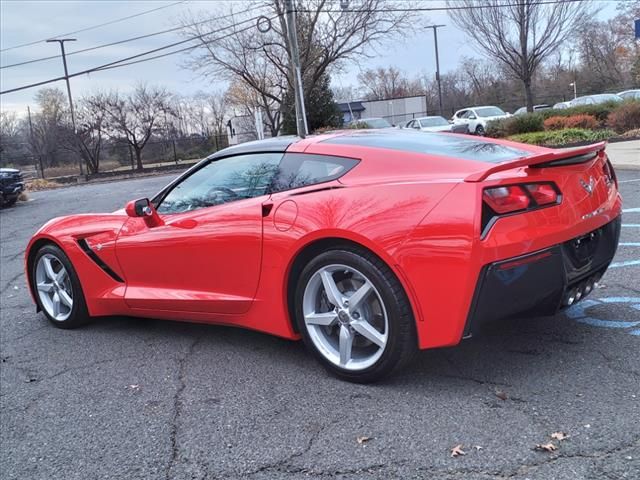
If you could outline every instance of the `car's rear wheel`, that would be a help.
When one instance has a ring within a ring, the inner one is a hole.
[[[89,319],[88,311],[78,277],[69,259],[61,249],[54,245],[46,245],[38,250],[32,264],[31,276],[32,286],[38,305],[45,315],[57,328],[74,328],[85,324]]]
[[[306,345],[329,371],[346,380],[363,383],[375,381],[387,375],[408,361],[416,349],[415,327],[410,305],[402,286],[391,270],[378,258],[365,250],[337,249],[327,251],[313,258],[302,271],[295,294],[296,322]]]

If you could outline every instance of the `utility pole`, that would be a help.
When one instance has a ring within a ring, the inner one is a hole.
[[[304,138],[308,133],[305,107],[298,46],[294,7],[293,0],[285,0],[286,20],[290,58],[292,69],[295,97],[295,105],[297,132],[299,137]]]
[[[68,72],[64,42],[71,41],[76,41],[76,38],[66,38],[62,39],[50,39],[45,41],[48,43],[52,43],[56,42],[60,45],[64,69],[65,78],[69,102],[70,107],[70,111],[74,135],[77,135],[77,131],[75,119],[75,115]],[[82,163],[82,159],[79,160],[80,175],[84,175],[84,172]]]
[[[437,33],[437,28],[445,27],[447,25],[432,25],[425,28],[432,28],[434,35],[435,50],[436,66],[436,78],[438,89],[439,108],[439,112],[442,117],[443,114],[443,109],[442,96],[441,83],[439,63],[439,55]]]

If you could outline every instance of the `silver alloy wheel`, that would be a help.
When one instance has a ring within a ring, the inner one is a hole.
[[[332,363],[344,369],[355,371],[366,369],[376,363],[384,352],[388,339],[389,326],[387,314],[382,298],[371,281],[359,271],[346,265],[335,264],[325,266],[316,271],[306,285],[302,303],[305,326],[313,343],[323,356]]]
[[[47,253],[39,258],[36,268],[35,276],[37,292],[42,306],[51,317],[58,321],[64,321],[68,319],[72,311],[73,305],[73,290],[70,277],[66,269],[60,260],[52,254]]]

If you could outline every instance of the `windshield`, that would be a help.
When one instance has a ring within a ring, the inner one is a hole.
[[[429,127],[444,126],[448,125],[448,123],[444,118],[440,117],[428,117],[430,118],[426,118],[420,119],[420,122],[423,127]]]
[[[497,107],[481,107],[483,108],[479,108],[475,109],[476,114],[480,117],[485,117],[502,116],[506,115],[504,111]]]
[[[369,128],[391,128],[392,126],[389,122],[384,119],[380,118],[375,118],[373,119],[366,119],[361,122],[366,123]]]
[[[595,95],[590,98],[592,98],[597,102],[602,102],[617,101],[621,100],[619,96],[614,94],[598,94],[600,95]]]

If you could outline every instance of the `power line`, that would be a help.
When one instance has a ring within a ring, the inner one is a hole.
[[[3,91],[0,91],[0,95],[11,93],[22,90],[36,87],[85,74],[144,62],[160,58],[190,50],[198,45],[193,45],[188,47],[164,54],[140,60],[130,61],[160,51],[193,41],[194,39],[190,38],[157,48],[96,67],[72,74],[67,77],[59,77]],[[456,10],[463,10],[483,8],[492,8],[492,6],[484,5],[478,5],[474,6],[448,7],[410,8],[361,9],[349,10],[350,9],[328,10],[321,10],[325,12],[351,12],[355,13],[364,12],[376,12],[380,13],[391,12],[439,11]],[[233,28],[247,22],[257,20],[261,16],[257,16],[241,22],[209,32],[201,36],[202,37],[228,29]],[[548,0],[539,2],[538,5],[580,2],[584,0]],[[216,39],[204,43],[209,43],[226,38],[242,31],[249,30],[251,26]],[[525,3],[514,3],[510,4],[501,4],[499,8],[525,6]],[[316,11],[310,10],[297,10],[301,12],[313,13]],[[270,20],[277,18],[277,16],[272,16]]]
[[[415,7],[411,8],[405,7],[394,7],[378,9],[361,8],[331,9],[321,10],[327,13],[361,13],[365,12],[370,13],[416,12],[452,11],[481,9],[490,8],[502,8],[528,6],[529,3],[518,2],[520,3],[515,3],[491,5],[483,4],[459,6],[431,7]],[[536,5],[551,5],[565,3],[576,3],[586,1],[584,0],[549,0],[537,2]],[[316,10],[302,9],[295,10],[300,13],[315,13]],[[424,1],[431,1],[429,0],[421,0]]]
[[[176,31],[181,30],[187,27],[191,27],[201,25],[209,22],[213,19],[209,19],[197,22],[147,34],[129,38],[113,42],[83,49],[77,50],[67,53],[67,56],[91,51],[143,39]],[[7,65],[0,66],[0,70],[54,59],[60,57],[60,55],[54,55],[52,56],[44,57]],[[239,15],[242,13],[232,13],[227,15],[214,18],[217,21]],[[264,5],[257,8],[263,8],[267,5]]]
[[[185,3],[186,0],[183,0],[145,11],[139,13],[116,19],[111,21],[88,27],[75,31],[61,34],[34,41],[5,48],[0,50],[2,52],[33,45],[46,41],[47,39],[72,35],[94,29],[120,22],[148,14],[156,11],[174,6],[180,4]]]
[[[476,6],[444,7],[396,8],[374,9],[356,9],[322,10],[329,13],[338,13],[343,12],[348,13],[371,12],[402,12],[425,11],[442,11],[493,8],[497,5],[475,5]],[[200,25],[212,21],[208,19],[184,26],[180,26],[148,34],[83,49],[69,52],[67,56],[86,52],[130,42],[147,38],[180,30],[186,27]],[[58,58],[59,54],[36,59],[0,66],[0,70],[31,64]],[[551,4],[556,4],[568,2],[579,2],[584,0],[548,0],[539,3],[540,5]],[[523,3],[515,3],[498,5],[498,8],[521,6],[526,5]],[[237,15],[239,13],[232,13],[221,17],[217,17],[216,20],[220,20]],[[311,13],[316,12],[313,10],[296,10],[302,13]],[[67,35],[88,30],[96,26],[70,33],[64,35]],[[138,14],[127,18],[130,18],[157,10],[156,9]],[[423,2],[440,1],[442,0],[417,0]],[[15,46],[0,51],[5,51],[20,47],[20,46]],[[39,42],[33,42],[22,46],[32,45]],[[176,4],[172,4],[167,6],[158,8],[165,8]],[[268,5],[264,5],[257,8],[264,8]],[[121,19],[103,25],[123,20]]]
[[[135,61],[130,61],[153,53],[193,41],[198,39],[190,38],[141,53],[82,71],[63,76],[7,90],[0,91],[0,95],[2,95],[40,86],[62,80],[99,71],[117,68],[137,63],[140,63],[175,54],[191,50],[199,45],[191,45],[185,48],[148,58]],[[249,22],[253,22],[261,17],[257,16],[229,26],[212,31],[200,36],[202,39],[212,34],[233,28]],[[217,38],[202,41],[206,44],[212,43],[232,36],[238,33],[254,28],[253,24]],[[274,15],[270,20],[276,19]]]

